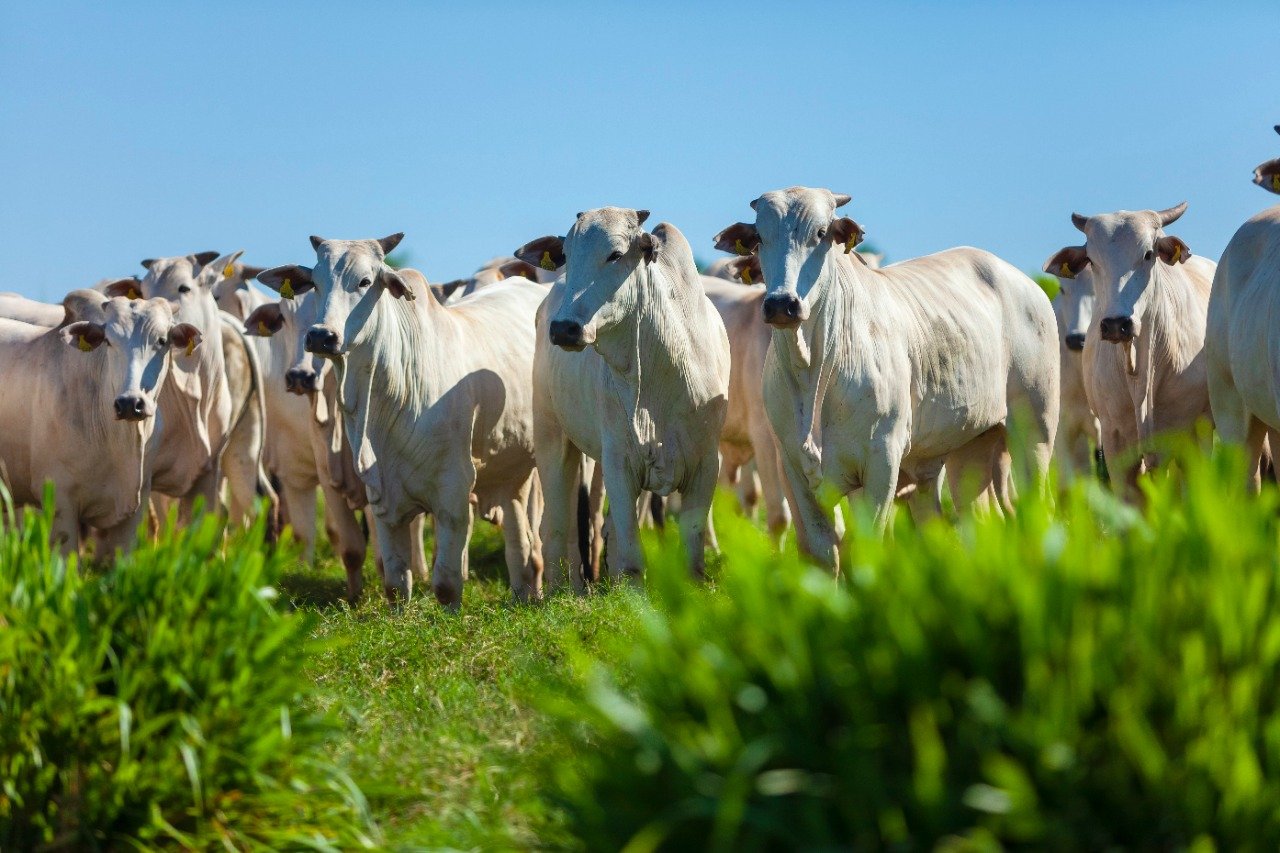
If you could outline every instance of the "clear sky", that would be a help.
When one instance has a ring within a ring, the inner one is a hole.
[[[134,274],[142,257],[245,248],[245,262],[266,265],[314,260],[306,236],[373,237],[403,229],[411,262],[435,282],[456,277],[538,235],[565,232],[577,210],[611,204],[644,208],[684,230],[701,258],[715,258],[709,239],[720,227],[751,216],[748,202],[763,191],[800,183],[852,194],[848,211],[893,261],[964,243],[986,248],[1031,271],[1058,247],[1081,240],[1068,214],[1170,206],[1186,198],[1191,209],[1173,229],[1197,253],[1216,259],[1236,226],[1275,200],[1248,182],[1253,166],[1280,153],[1280,6],[1276,3],[800,3],[365,3],[5,2],[0,19],[0,287],[51,300],[103,277]]]

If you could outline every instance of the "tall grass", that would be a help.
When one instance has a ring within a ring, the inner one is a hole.
[[[613,662],[586,651],[575,655],[573,687],[544,701],[558,732],[542,766],[570,831],[589,849],[897,848],[1025,846],[1056,849],[1224,847],[1230,849],[1280,848],[1280,613],[1277,609],[1277,500],[1274,492],[1248,498],[1239,457],[1226,451],[1209,458],[1183,453],[1174,473],[1150,480],[1144,512],[1125,507],[1095,482],[1077,482],[1053,507],[1034,497],[1023,500],[1014,519],[978,518],[900,527],[892,541],[879,540],[865,517],[856,516],[849,532],[852,566],[841,582],[803,564],[793,551],[775,554],[764,535],[743,523],[721,520],[724,567],[712,591],[688,582],[676,543],[651,542],[649,586],[653,605]]]
[[[308,708],[302,662],[315,652],[307,616],[282,611],[275,603],[275,582],[292,555],[266,549],[262,523],[225,543],[220,521],[207,515],[185,529],[164,531],[156,544],[144,544],[105,574],[87,574],[49,550],[50,512],[27,512],[19,525],[9,509],[0,530],[0,849],[97,849],[163,846],[234,849],[263,847],[333,849],[371,845],[371,828],[361,794],[343,773],[322,760],[336,723]]]

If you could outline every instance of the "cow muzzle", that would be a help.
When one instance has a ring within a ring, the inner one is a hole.
[[[803,303],[795,294],[775,293],[765,297],[762,304],[763,319],[769,325],[781,328],[792,328],[799,325],[806,318]]]
[[[582,351],[588,343],[586,332],[582,324],[575,320],[553,320],[549,327],[549,337],[552,344],[570,351]]]
[[[310,328],[305,337],[305,348],[308,352],[325,357],[336,357],[342,354],[340,337],[338,333],[324,326],[317,325]]]
[[[1113,316],[1104,318],[1100,322],[1101,337],[1105,341],[1116,343],[1129,343],[1137,336],[1137,326],[1133,318],[1129,316]]]
[[[287,392],[295,394],[303,395],[315,392],[318,388],[318,375],[314,370],[299,368],[290,368],[285,375],[285,383]]]
[[[150,407],[143,396],[135,394],[125,394],[117,397],[114,402],[114,409],[117,420],[132,421],[143,421],[151,415]]]
[[[1064,343],[1068,350],[1078,352],[1083,350],[1086,338],[1086,335],[1082,333],[1072,333],[1065,336]]]

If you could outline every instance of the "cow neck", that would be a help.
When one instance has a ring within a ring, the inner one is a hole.
[[[222,327],[217,306],[210,292],[206,292],[199,301],[200,311],[185,306],[178,312],[175,321],[191,323],[201,330],[201,342],[191,358],[175,352],[171,362],[172,384],[191,413],[188,420],[195,425],[200,445],[210,455],[229,424],[214,423],[214,417],[226,392],[226,370],[222,337]]]
[[[613,389],[631,424],[631,435],[650,470],[657,474],[649,484],[654,491],[671,490],[676,473],[665,459],[675,451],[662,442],[675,434],[663,428],[665,421],[690,409],[692,396],[704,391],[693,367],[697,355],[694,343],[696,335],[708,334],[696,298],[703,293],[693,274],[682,275],[660,256],[654,263],[640,265],[635,274],[636,301],[632,310],[619,322],[599,336],[594,345],[614,379]]]

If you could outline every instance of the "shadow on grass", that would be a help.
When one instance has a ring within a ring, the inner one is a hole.
[[[285,572],[280,579],[279,585],[284,596],[296,608],[328,608],[342,605],[346,600],[346,580],[344,575],[330,575],[307,569]]]

